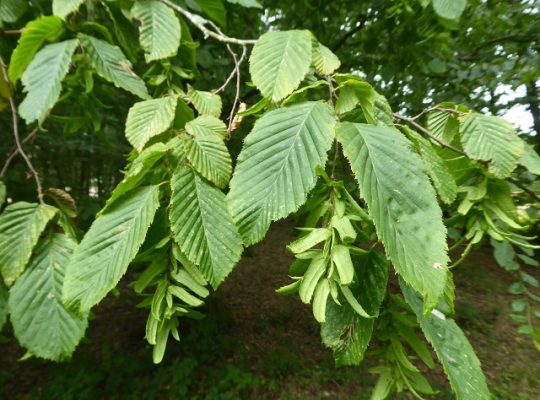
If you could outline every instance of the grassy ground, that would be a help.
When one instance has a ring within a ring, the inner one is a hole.
[[[206,308],[207,318],[202,321],[186,321],[181,329],[183,335],[180,343],[170,341],[165,361],[159,366],[152,365],[150,348],[144,341],[145,313],[133,308],[138,299],[126,289],[120,299],[110,298],[97,308],[85,341],[78,349],[69,363],[55,364],[33,359],[17,362],[25,352],[15,344],[7,330],[7,343],[0,344],[0,398],[5,399],[251,399],[368,399],[375,378],[367,372],[366,366],[335,369],[330,352],[320,343],[317,326],[309,308],[300,303],[296,297],[277,297],[273,290],[287,282],[287,269],[292,257],[285,252],[285,244],[291,241],[294,233],[289,222],[274,225],[263,244],[253,248],[218,292],[214,294]],[[517,334],[515,325],[508,316],[512,297],[506,291],[512,277],[495,265],[488,251],[475,253],[455,274],[458,290],[457,319],[477,350],[495,397],[499,399],[540,399],[540,355],[525,336]],[[440,392],[437,398],[452,398],[440,368],[430,373],[430,377]]]

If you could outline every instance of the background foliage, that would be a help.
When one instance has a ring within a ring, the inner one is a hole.
[[[169,337],[180,340],[183,317],[202,318],[199,308],[235,268],[244,248],[263,240],[272,222],[295,214],[301,235],[287,247],[296,257],[289,271],[292,283],[277,290],[278,294],[298,293],[302,302],[312,305],[315,320],[322,324],[321,339],[333,352],[337,365],[359,365],[372,336],[382,343],[373,355],[377,363],[369,370],[378,376],[371,398],[381,398],[406,390],[416,396],[436,394],[417,363],[433,369],[432,355],[418,334],[422,331],[442,365],[458,399],[490,397],[477,357],[454,319],[455,287],[450,269],[458,267],[473,249],[490,242],[497,262],[517,278],[508,290],[515,296],[511,316],[536,348],[540,340],[538,300],[534,234],[538,229],[540,112],[538,100],[539,48],[538,2],[528,0],[514,2],[419,0],[348,2],[228,0],[50,1],[15,2],[0,0],[2,70],[0,119],[6,139],[0,149],[6,156],[0,176],[0,200],[5,206],[0,218],[0,269],[6,287],[0,287],[0,327],[8,314],[15,336],[30,355],[59,361],[69,358],[85,331],[89,311],[116,287],[130,266],[131,287],[141,298],[140,307],[149,309],[145,335],[157,364],[163,359]],[[531,127],[521,123],[519,131],[501,117],[522,106],[530,112]],[[401,278],[389,280],[386,257]],[[448,257],[447,234],[458,256]]]

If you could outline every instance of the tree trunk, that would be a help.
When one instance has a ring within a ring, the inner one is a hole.
[[[535,147],[538,152],[540,149],[540,105],[539,92],[535,81],[531,81],[526,85],[527,93],[527,99],[530,111],[532,115],[533,121],[533,128],[536,133],[536,142]]]

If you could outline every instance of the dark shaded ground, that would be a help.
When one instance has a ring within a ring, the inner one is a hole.
[[[25,353],[11,338],[11,332],[5,332],[8,342],[0,345],[0,399],[147,399],[155,398],[190,399],[368,399],[374,378],[365,367],[335,369],[330,352],[320,343],[317,323],[313,320],[310,308],[301,304],[297,297],[277,297],[273,290],[288,282],[287,270],[292,258],[284,249],[294,236],[292,223],[285,222],[274,225],[264,242],[252,249],[206,306],[207,319],[200,321],[185,321],[181,328],[182,342],[170,342],[165,360],[159,367],[152,364],[150,348],[144,340],[145,312],[132,308],[138,299],[127,289],[122,291],[122,298],[109,298],[95,310],[95,319],[91,321],[87,339],[78,349],[69,363],[55,364],[33,359],[21,362],[16,360]],[[517,334],[515,325],[508,316],[513,296],[505,292],[513,277],[496,265],[487,249],[473,255],[456,273],[458,292],[457,318],[478,352],[495,397],[501,399],[540,399],[540,356],[527,337]],[[435,386],[442,390],[437,398],[451,398],[440,368],[430,373]]]

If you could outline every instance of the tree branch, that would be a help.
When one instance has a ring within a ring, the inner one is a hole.
[[[465,157],[469,158],[467,154],[463,151],[453,146],[442,141],[436,137],[428,130],[419,124],[412,118],[405,117],[398,114],[394,114],[394,118],[402,120],[410,124],[420,131],[425,135],[443,147],[451,150]],[[528,194],[537,201],[540,201],[540,196],[517,180],[511,177],[510,176],[507,180]],[[479,162],[485,165],[485,162]]]
[[[432,107],[430,107],[425,109],[417,115],[411,118],[411,120],[416,120],[420,118],[422,116],[430,112],[434,111],[438,111],[451,113],[459,115],[463,115],[464,113],[455,109],[442,107],[436,106]]]
[[[22,29],[10,30],[0,30],[0,35],[20,35],[23,33],[24,29],[25,28],[20,28]]]
[[[345,44],[347,40],[353,36],[364,27],[367,21],[367,17],[365,17],[358,25],[349,31],[340,38],[332,47],[332,51],[336,51]]]
[[[206,36],[208,36],[225,43],[229,43],[241,45],[252,45],[256,43],[256,40],[247,40],[232,38],[226,35],[214,24],[210,21],[196,14],[194,14],[169,0],[159,0],[164,4],[183,15],[186,18],[202,32]],[[207,25],[211,25],[212,29],[208,29]]]
[[[532,116],[533,122],[533,128],[536,132],[537,138],[540,138],[540,107],[539,92],[534,80],[526,84],[527,96],[527,102]],[[540,145],[540,143],[536,144]]]
[[[496,38],[490,39],[476,46],[470,54],[471,57],[477,55],[480,50],[484,48],[492,45],[501,43],[505,42],[528,43],[536,39],[534,35],[527,35],[511,34]]]
[[[27,154],[23,150],[21,141],[19,136],[18,125],[18,121],[17,110],[15,102],[13,98],[11,87],[10,89],[9,101],[12,115],[13,130],[13,134],[18,152],[24,160],[28,167],[35,181],[36,185],[37,193],[39,202],[43,205],[43,193],[42,186],[40,181],[39,176],[30,159]],[[0,61],[3,77],[3,78],[8,86],[10,81],[7,72],[7,68],[2,57],[0,55]]]
[[[19,153],[17,146],[14,147],[14,148],[9,154],[0,172],[0,178],[2,178],[5,174],[10,165],[13,160]],[[35,138],[36,135],[39,129],[37,126],[36,128],[29,133],[21,142],[21,146],[25,144],[29,141]]]
[[[239,61],[235,52],[231,48],[229,44],[227,44],[227,48],[233,58],[235,75],[236,75],[236,91],[235,96],[231,110],[229,115],[227,132],[230,138],[231,133],[234,128],[235,123],[234,121],[234,117],[236,109],[240,96],[241,85],[241,81],[240,66],[244,59],[247,53],[247,47],[242,45],[242,53]]]
[[[528,194],[538,202],[540,202],[540,196],[517,180],[511,177],[510,177],[506,179],[508,180],[508,181]]]
[[[336,140],[334,140],[334,152],[331,173],[330,177],[333,181],[335,178],[336,167],[339,156],[339,149],[340,143]],[[333,108],[334,102],[334,97],[336,96],[335,91],[332,80],[331,76],[326,76],[325,78],[328,84],[329,96],[328,102]],[[334,209],[336,204],[333,204]]]
[[[451,150],[463,156],[468,156],[465,152],[441,140],[435,136],[428,130],[418,123],[412,118],[405,117],[398,114],[393,114],[394,118],[404,121],[408,123],[413,126],[420,131],[426,136],[443,147]]]
[[[225,90],[228,85],[236,75],[239,75],[239,68],[241,64],[242,64],[247,53],[247,49],[246,46],[241,46],[243,47],[241,56],[239,60],[236,59],[236,52],[235,54],[227,43],[227,49],[231,55],[233,59],[234,65],[234,67],[229,76],[226,80],[223,85],[214,91],[215,93],[219,93]]]
[[[337,43],[332,46],[332,51],[336,51],[346,43],[346,41],[356,33],[362,29],[364,25],[363,21],[358,25],[352,29],[343,36]]]

